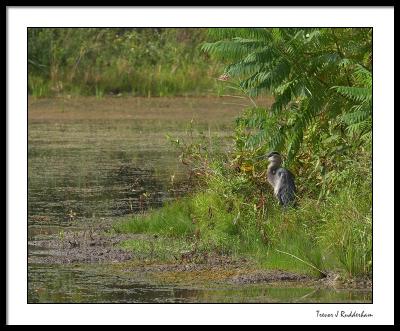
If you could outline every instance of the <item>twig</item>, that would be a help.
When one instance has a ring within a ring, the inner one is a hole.
[[[234,105],[245,106],[249,106],[245,104],[234,103],[224,102],[221,104],[229,104]]]
[[[321,270],[309,263],[292,254],[282,251],[281,251],[277,249],[274,249],[277,251],[281,253],[286,254],[302,262],[315,269],[324,275],[327,276],[327,274]]]
[[[299,298],[294,301],[295,302],[297,302],[301,300],[306,298],[315,293],[320,289],[318,288],[314,289],[314,290]]]
[[[242,96],[228,95],[222,95],[222,97],[230,97],[237,98],[246,99],[246,97]]]

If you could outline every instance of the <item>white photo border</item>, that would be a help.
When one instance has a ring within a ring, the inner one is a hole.
[[[394,7],[194,7],[31,7],[7,7],[7,227],[7,324],[243,324],[394,324]],[[373,304],[160,304],[27,304],[27,86],[27,27],[126,27],[297,27],[301,26],[334,27],[373,27],[373,237]],[[317,318],[316,310],[329,313],[339,310],[373,313],[373,318]]]

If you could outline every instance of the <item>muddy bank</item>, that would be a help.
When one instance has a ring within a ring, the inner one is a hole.
[[[155,283],[164,284],[198,285],[211,284],[249,285],[254,284],[277,284],[298,283],[321,287],[367,289],[372,289],[372,280],[362,279],[343,280],[338,273],[331,272],[324,278],[313,277],[309,275],[280,270],[261,270],[248,260],[244,258],[237,258],[212,252],[182,251],[175,255],[168,261],[161,261],[151,256],[150,251],[147,256],[121,248],[121,243],[128,241],[136,241],[140,244],[147,241],[152,242],[155,236],[140,234],[115,234],[104,232],[97,232],[90,229],[66,232],[61,235],[48,236],[39,240],[32,240],[28,242],[29,252],[29,263],[40,264],[88,264],[93,263],[109,265],[115,265],[114,270],[125,274],[140,275],[151,280]]]
[[[98,233],[90,231],[75,231],[73,232],[68,232],[58,235],[49,236],[45,239],[28,241],[28,263],[45,264],[91,263],[108,262],[120,262],[132,259],[132,254],[117,247],[118,243],[131,237],[127,235],[111,236],[102,235]]]
[[[283,281],[312,281],[312,277],[278,270],[264,271],[255,269],[251,262],[243,258],[236,258],[211,252],[183,251],[173,257],[173,261],[159,261],[141,256],[120,247],[121,243],[128,240],[147,241],[155,240],[153,236],[137,234],[105,234],[88,230],[81,230],[50,236],[45,239],[28,241],[29,253],[29,263],[42,264],[97,263],[107,263],[130,262],[122,271],[127,272],[137,272],[151,274],[160,280],[165,280],[177,282],[191,280],[196,277],[201,280],[216,281],[223,281],[235,284],[244,284]]]
[[[306,275],[298,274],[290,272],[279,270],[275,270],[261,271],[257,270],[245,274],[241,274],[232,278],[232,282],[238,284],[251,284],[265,282],[285,282],[292,281],[296,282],[307,281],[315,280],[316,279]]]

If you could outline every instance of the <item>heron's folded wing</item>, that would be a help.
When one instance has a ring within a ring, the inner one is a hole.
[[[293,174],[289,171],[286,169],[282,168],[278,170],[277,174],[279,177],[279,186],[277,194],[277,196],[281,204],[286,205],[287,205],[293,202],[295,198],[295,193],[296,189]]]

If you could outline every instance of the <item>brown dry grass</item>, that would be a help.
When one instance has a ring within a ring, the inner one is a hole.
[[[185,121],[189,121],[192,119],[203,122],[216,122],[220,124],[227,124],[232,123],[232,119],[242,111],[246,103],[248,102],[229,97],[162,97],[155,98],[133,97],[107,97],[99,99],[92,97],[85,97],[69,98],[65,97],[38,99],[30,97],[28,100],[28,116],[29,122],[58,121],[68,122],[71,121],[97,121],[125,119],[150,120],[172,120],[175,118]],[[270,105],[272,100],[269,98],[258,99],[259,105]]]

